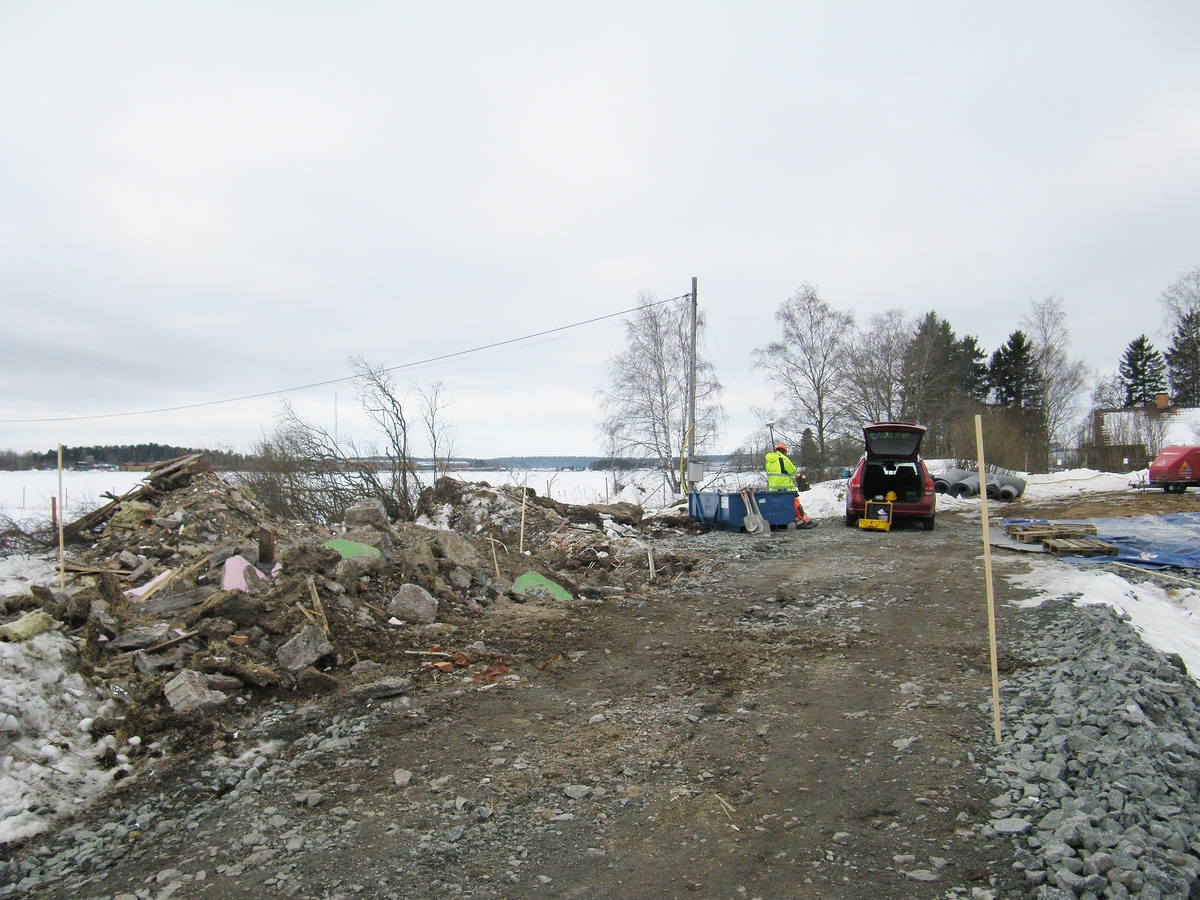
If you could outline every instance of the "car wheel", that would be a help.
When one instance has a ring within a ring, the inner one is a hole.
[[[927,531],[934,531],[936,520],[936,515],[932,515],[922,520],[923,527]]]
[[[849,528],[856,527],[859,517],[848,512],[845,515],[845,526]]]

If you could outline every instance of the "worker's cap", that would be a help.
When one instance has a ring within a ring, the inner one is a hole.
[[[788,449],[786,445],[782,443],[777,443],[774,449],[778,451],[786,454]]]

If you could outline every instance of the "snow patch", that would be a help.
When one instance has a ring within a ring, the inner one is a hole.
[[[1018,603],[1021,607],[1034,607],[1053,599],[1071,600],[1080,605],[1107,605],[1129,616],[1133,625],[1147,643],[1165,653],[1179,653],[1194,678],[1200,677],[1200,591],[1189,588],[1177,589],[1165,588],[1150,581],[1134,583],[1112,572],[1081,568],[1052,559],[1035,557],[1028,560],[1032,568],[1029,573],[1006,576],[1013,586],[1037,592],[1037,596]]]

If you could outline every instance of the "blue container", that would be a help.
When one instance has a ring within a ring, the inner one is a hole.
[[[714,492],[691,492],[688,496],[688,514],[709,527],[731,530],[744,530],[744,520],[747,513],[745,501],[740,493]],[[756,491],[754,495],[762,516],[772,527],[783,527],[795,521],[795,501],[798,495],[795,491],[776,491],[772,492]]]

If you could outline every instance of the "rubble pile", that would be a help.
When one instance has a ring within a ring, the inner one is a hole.
[[[643,509],[628,503],[573,506],[538,496],[533,489],[508,484],[495,489],[486,483],[468,484],[443,477],[423,500],[418,525],[453,531],[487,540],[496,556],[497,569],[514,565],[513,555],[524,549],[548,572],[580,581],[579,592],[607,595],[636,590],[651,581],[693,570],[701,558],[694,554],[654,546],[648,535],[661,530],[662,522],[643,521]]]
[[[280,694],[306,696],[344,692],[356,700],[375,700],[423,689],[448,672],[485,685],[516,678],[514,663],[476,641],[455,647],[455,633],[483,615],[502,615],[505,603],[556,604],[621,597],[696,566],[699,556],[657,548],[637,529],[643,511],[631,505],[570,507],[512,487],[494,488],[442,479],[425,494],[418,523],[391,523],[377,500],[349,507],[341,524],[328,528],[278,520],[261,507],[252,491],[221,480],[201,455],[163,463],[150,472],[144,484],[66,527],[72,540],[66,569],[72,576],[64,593],[36,586],[28,597],[9,598],[7,630],[0,638],[21,641],[45,631],[60,632],[74,645],[86,689],[99,697],[100,713],[86,719],[86,730],[105,745],[100,759],[117,779],[130,771],[132,758],[150,752],[208,750],[255,708]]]

